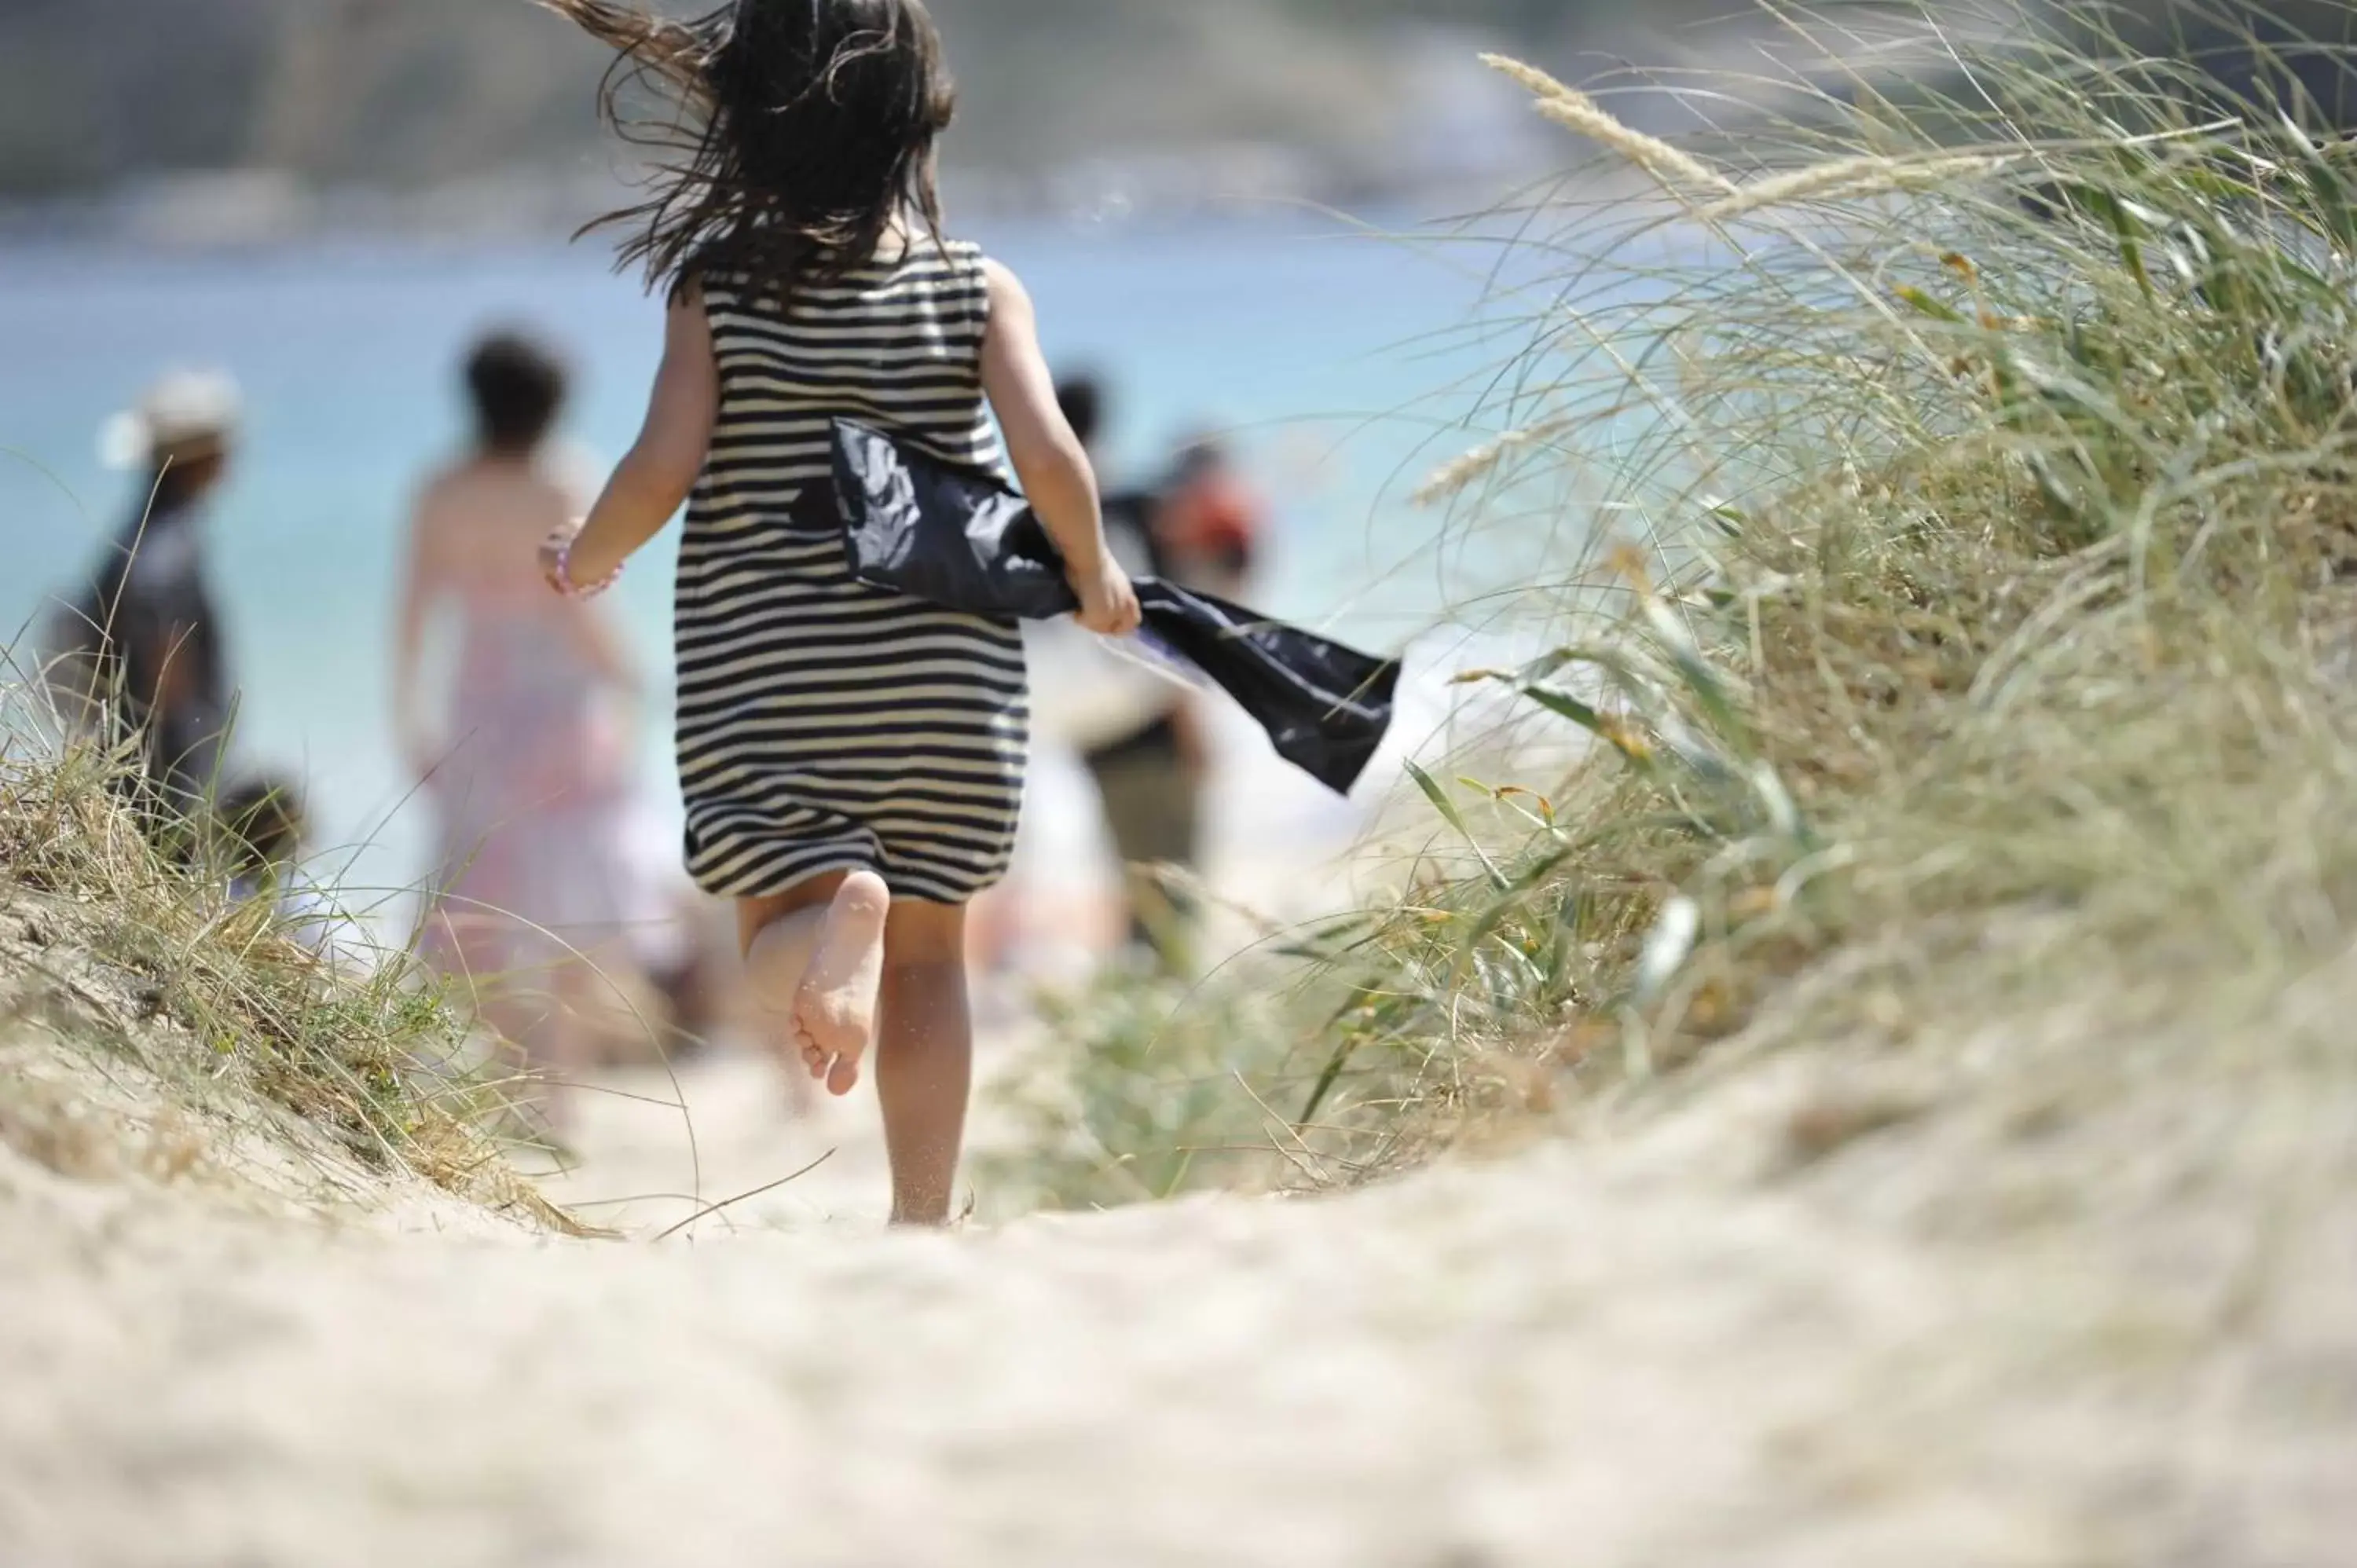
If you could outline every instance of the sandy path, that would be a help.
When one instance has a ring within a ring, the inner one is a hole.
[[[838,1101],[820,1093],[799,1105],[791,1101],[779,1068],[747,1052],[681,1067],[673,1073],[647,1069],[602,1073],[576,1100],[579,1161],[539,1178],[544,1191],[593,1223],[643,1239],[690,1221],[698,1240],[711,1241],[746,1230],[822,1225],[879,1225],[889,1213],[888,1177],[870,1074],[851,1098]]]
[[[707,1242],[741,1231],[820,1224],[881,1225],[889,1215],[889,1178],[871,1070],[850,1097],[836,1101],[818,1088],[796,1096],[774,1059],[747,1044],[670,1069],[649,1067],[597,1073],[573,1099],[578,1158],[561,1169],[527,1167],[550,1197],[597,1225],[645,1239],[683,1224]],[[976,1055],[977,1081],[984,1086],[1015,1063],[1029,1024],[1003,1005],[988,1012]],[[987,1093],[978,1090],[969,1134],[969,1154],[1006,1137]]]
[[[189,1187],[68,1180],[0,1148],[0,1558],[15,1568],[338,1568],[339,1564],[1276,1565],[1297,1568],[1742,1564],[1747,1568],[2155,1564],[2328,1568],[2357,1536],[2357,1102],[2266,1074],[2191,1101],[2159,1073],[2105,1067],[2100,1119],[2030,1136],[2020,1107],[1986,1094],[1794,1166],[1792,1118],[1835,1082],[1925,1106],[1992,1070],[1986,1051],[1934,1068],[1795,1058],[1705,1088],[1645,1126],[1323,1203],[1214,1200],[926,1238],[881,1234],[856,1148],[836,1176],[692,1242],[552,1242],[433,1203],[326,1224],[241,1215]],[[776,1101],[726,1066],[692,1084],[719,1177],[758,1176],[802,1149],[760,1150]],[[624,1138],[607,1176],[663,1179],[660,1155]]]

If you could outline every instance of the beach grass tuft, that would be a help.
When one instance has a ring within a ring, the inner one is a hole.
[[[2309,82],[2357,69],[2341,45],[2253,48],[2255,84],[2230,89],[2190,62],[2146,54],[2082,17],[2063,35],[2028,13],[1981,42],[1943,32],[1949,68],[1896,88],[1814,92],[1803,114],[1714,140],[1714,164],[1626,130],[1585,95],[1514,61],[1491,61],[1554,116],[1655,177],[1667,199],[1561,197],[1516,215],[1517,245],[1559,259],[1559,275],[1484,418],[1496,430],[1426,487],[1469,528],[1487,501],[1534,478],[1593,499],[1564,556],[1513,596],[1508,621],[1544,651],[1512,667],[1464,672],[1585,746],[1569,768],[1428,762],[1410,781],[1426,816],[1386,898],[1242,961],[1162,1015],[1156,1049],[1182,1076],[1220,1059],[1239,995],[1279,1015],[1227,1096],[1195,1119],[1227,1144],[1239,1116],[1262,1129],[1264,1179],[1318,1186],[1394,1168],[1491,1128],[1648,1092],[1699,1061],[1803,1038],[1908,1039],[2018,1007],[2174,1020],[2253,1007],[2350,952],[2357,921],[2357,148],[2319,116]],[[1152,1170],[1201,1135],[1092,1106],[1078,1123],[1122,1131],[1105,1158]],[[1089,1077],[1070,1102],[1155,1094],[1154,1074]]]
[[[579,1228],[511,1169],[488,1129],[509,1112],[505,1096],[470,1063],[467,1025],[404,951],[384,950],[366,965],[337,961],[305,944],[267,898],[237,900],[217,849],[192,833],[160,832],[127,802],[132,758],[91,743],[59,738],[34,682],[0,695],[0,1032],[14,1051],[34,1042],[93,1084],[135,1068],[147,1119],[169,1122],[190,1152],[178,1165],[199,1165],[241,1139],[328,1154],[380,1178],[418,1178],[449,1193],[565,1231]],[[45,1147],[62,1121],[84,1120],[89,1097],[24,1079],[1,1122]]]

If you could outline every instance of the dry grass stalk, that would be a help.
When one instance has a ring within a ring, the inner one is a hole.
[[[1637,131],[1618,120],[1588,96],[1537,69],[1506,56],[1485,53],[1481,61],[1533,92],[1537,112],[1552,122],[1601,144],[1647,171],[1673,193],[1683,198],[1702,192],[1732,193],[1738,188],[1730,179],[1670,143]]]
[[[1569,427],[1568,420],[1552,420],[1511,432],[1476,446],[1436,469],[1409,497],[1412,506],[1429,507],[1456,495],[1494,472],[1512,455],[1554,438]]]
[[[1740,188],[1733,198],[1704,207],[1698,215],[1707,221],[1725,221],[1760,210],[1811,200],[1865,199],[1878,194],[1918,191],[1999,172],[2019,160],[2008,156],[1970,155],[1911,159],[1870,156],[1838,159],[1754,181]]]

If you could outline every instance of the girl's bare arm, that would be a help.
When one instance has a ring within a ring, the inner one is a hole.
[[[1067,574],[1082,601],[1081,621],[1089,630],[1124,636],[1140,624],[1135,591],[1105,545],[1097,481],[1083,447],[1057,403],[1052,377],[1039,344],[1033,302],[1014,274],[995,262],[986,266],[992,310],[982,359],[983,382],[1026,496],[1064,559]]]
[[[666,327],[666,346],[640,435],[613,473],[573,544],[569,568],[573,582],[585,585],[604,580],[662,529],[688,499],[705,463],[719,408],[719,373],[701,296],[691,288],[671,307]]]

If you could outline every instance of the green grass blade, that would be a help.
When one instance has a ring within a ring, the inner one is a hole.
[[[1907,284],[1894,290],[1897,297],[1921,315],[1943,323],[1960,327],[1966,324],[1965,317],[1953,308],[1934,298],[1920,287]]]
[[[2286,134],[2298,152],[2303,178],[2315,199],[2317,220],[2328,237],[2343,255],[2357,255],[2357,211],[2353,211],[2348,188],[2338,172],[2328,162],[2313,140],[2288,113],[2278,111]]]
[[[1475,837],[1460,809],[1443,785],[1424,768],[1413,762],[1405,763],[1405,769],[1448,825],[1459,834],[1477,856],[1492,884],[1501,891],[1509,886],[1509,881],[1494,861]]]

